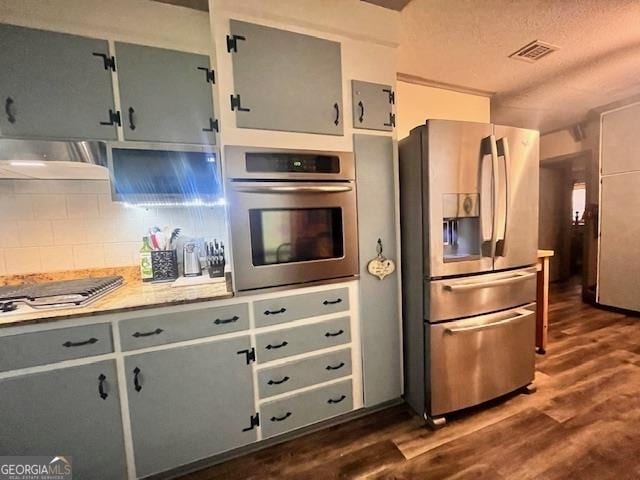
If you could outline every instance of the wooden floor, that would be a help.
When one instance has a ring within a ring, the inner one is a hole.
[[[549,344],[546,356],[538,356],[536,379],[539,391],[532,395],[519,394],[450,418],[446,427],[436,432],[425,429],[421,421],[403,406],[398,406],[218,465],[185,477],[189,480],[227,479],[331,479],[335,478],[436,479],[623,479],[640,478],[640,319],[596,309],[581,302],[578,285],[570,284],[551,289]]]

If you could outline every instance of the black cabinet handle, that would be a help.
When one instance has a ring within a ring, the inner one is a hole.
[[[360,123],[362,123],[364,118],[364,111],[365,113],[364,105],[362,101],[360,101],[358,102],[358,106],[360,109],[360,114],[358,119]]]
[[[134,114],[135,116],[135,112],[134,108],[130,107],[129,107],[128,111],[129,123],[129,127],[131,130],[135,130],[136,128]]]
[[[341,395],[338,399],[333,399],[331,398],[327,400],[327,403],[330,404],[336,404],[341,402],[346,399],[346,397],[345,395]]]
[[[330,365],[326,366],[326,370],[337,370],[343,367],[344,367],[345,363],[344,362],[340,362],[337,366],[332,366]]]
[[[337,127],[339,125],[340,115],[340,108],[338,103],[334,103],[334,107],[336,115],[335,118],[334,123]]]
[[[268,344],[265,348],[269,350],[274,349],[278,349],[284,347],[288,345],[288,341],[284,341],[278,345],[276,345]]]
[[[214,131],[218,132],[219,130],[219,123],[217,119],[215,121],[213,118],[209,118],[209,126],[205,128],[201,128],[203,132],[212,132]]]
[[[98,378],[99,382],[98,389],[100,398],[104,400],[108,397],[108,395],[105,391],[104,389],[104,385],[106,380],[106,376],[104,374],[100,374]]]
[[[278,310],[271,311],[269,310],[263,311],[264,315],[274,315],[281,314],[286,312],[286,308],[283,307]]]
[[[272,380],[270,380],[266,383],[269,385],[279,385],[284,383],[291,379],[289,378],[291,377],[286,376],[282,378],[283,379],[278,381]]]
[[[76,347],[88,345],[97,343],[98,339],[93,337],[89,339],[84,341],[79,342],[75,342],[67,341],[62,345],[67,348],[72,347]]]
[[[157,335],[163,332],[164,330],[160,328],[158,328],[154,330],[149,332],[136,332],[131,335],[136,338],[142,337],[146,337],[150,336]]]
[[[270,421],[275,422],[279,422],[285,420],[291,416],[292,414],[291,412],[287,412],[286,414],[280,417],[276,417],[274,416],[270,418]]]
[[[16,122],[16,119],[14,111],[13,106],[15,102],[14,101],[11,97],[7,97],[5,101],[5,112],[7,116],[7,120],[12,124]]]
[[[334,333],[330,332],[326,332],[325,335],[325,337],[335,337],[340,335],[344,333],[345,332],[341,329]]]
[[[133,370],[134,376],[134,387],[137,392],[139,392],[142,390],[142,386],[140,383],[139,376],[141,372],[141,370],[137,367]]]
[[[333,305],[338,304],[342,302],[342,299],[340,298],[337,299],[332,301],[328,300],[323,301],[323,305],[327,306],[328,305]]]
[[[240,318],[237,316],[233,316],[233,317],[226,319],[216,319],[213,323],[217,325],[223,324],[227,324],[236,322]]]

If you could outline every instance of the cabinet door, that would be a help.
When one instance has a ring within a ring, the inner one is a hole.
[[[124,43],[116,43],[116,51],[118,66],[118,78],[123,119],[124,138],[130,140],[196,144],[215,144],[215,135],[212,93],[212,79],[207,76],[210,71],[209,57],[203,55]]]
[[[604,305],[640,311],[640,287],[637,282],[640,275],[640,264],[637,260],[640,256],[640,194],[640,171],[625,174],[602,177],[601,210],[601,231],[599,263],[598,302]]]
[[[369,261],[376,256],[377,239],[382,241],[384,255],[397,262],[396,227],[395,207],[396,203],[393,140],[389,137],[366,135],[354,135],[354,143],[357,177],[357,191],[359,210],[358,219],[360,262],[360,314],[362,345],[365,406],[370,406],[401,397],[402,389],[401,345],[398,289],[398,273],[395,272],[381,280],[368,273],[367,266]]]
[[[601,162],[602,174],[606,175],[640,170],[640,138],[637,134],[637,120],[640,115],[640,104],[630,106],[602,114],[602,145]]]
[[[245,353],[237,353],[251,348],[249,336],[141,354],[127,357],[125,363],[137,476],[145,476],[163,471],[201,459],[255,441],[257,437],[255,428],[251,428],[251,419],[255,412],[251,365],[247,364]]]
[[[230,20],[231,34],[235,40],[236,48],[232,48],[235,100],[239,99],[240,107],[235,106],[237,127],[338,135],[343,135],[341,48],[339,43],[310,36],[238,21]]]
[[[395,116],[392,111],[392,106],[395,100],[395,95],[391,86],[381,84],[352,80],[352,96],[353,124],[354,128],[358,128],[376,130],[391,131],[395,125]]]
[[[109,110],[115,111],[112,88],[111,69],[104,63],[109,54],[107,41],[19,27],[4,24],[0,26],[0,99],[2,106],[0,117],[0,135],[7,137],[27,137],[77,139],[98,139],[109,140],[116,139],[116,127],[110,120]]]
[[[62,455],[71,457],[73,477],[77,479],[92,479],[96,478],[120,480],[126,477],[125,457],[121,415],[114,361],[103,361],[94,364],[65,368],[47,372],[19,376],[0,380],[0,452],[4,455]]]

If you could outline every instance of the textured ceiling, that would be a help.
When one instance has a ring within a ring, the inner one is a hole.
[[[640,93],[640,0],[413,0],[402,12],[401,44],[399,54],[399,72],[431,81],[494,94],[492,101],[492,119],[497,122],[537,128],[545,132],[562,128],[582,120],[590,110]],[[533,40],[540,40],[559,46],[559,50],[533,64],[507,58],[512,53]]]

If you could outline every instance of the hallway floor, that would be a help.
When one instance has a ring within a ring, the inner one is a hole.
[[[448,418],[447,427],[435,432],[426,429],[419,418],[409,412],[405,406],[398,406],[232,460],[187,476],[182,480],[237,479],[319,479],[356,478],[413,479],[523,479],[527,478],[564,479],[613,479],[640,478],[640,319],[597,309],[581,302],[579,286],[569,284],[551,287],[549,343],[546,355],[537,357],[536,393],[532,395],[517,394]]]

